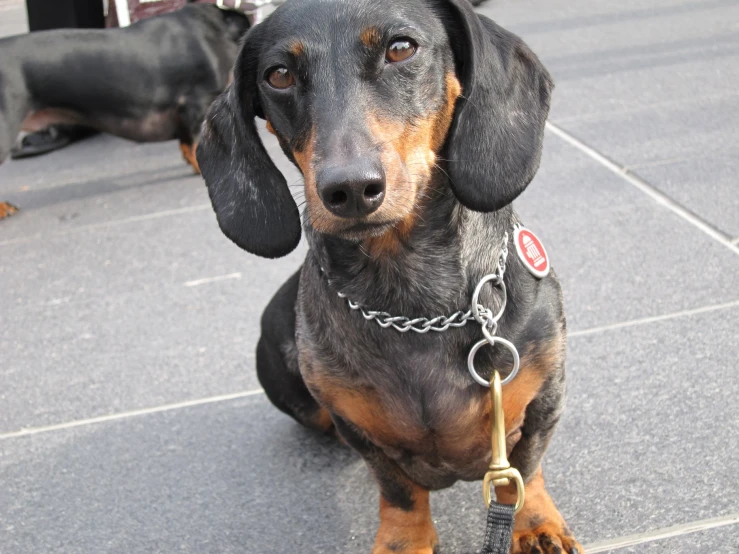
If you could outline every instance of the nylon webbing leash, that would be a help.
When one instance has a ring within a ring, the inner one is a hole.
[[[485,534],[483,542],[483,546],[479,554],[509,554],[512,543],[512,537],[514,526],[514,521],[515,507],[511,505],[506,505],[495,502],[491,502],[488,510]]]

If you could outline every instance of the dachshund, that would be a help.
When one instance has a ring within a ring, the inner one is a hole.
[[[246,251],[267,258],[284,256],[296,247],[304,230],[310,248],[301,269],[280,288],[263,313],[257,352],[257,374],[272,404],[309,428],[338,435],[362,456],[380,488],[380,523],[372,553],[432,554],[438,542],[430,512],[429,493],[460,481],[482,480],[491,461],[491,400],[488,390],[474,382],[467,371],[467,354],[482,335],[478,325],[453,326],[443,332],[403,333],[374,324],[349,306],[400,316],[430,318],[469,309],[475,285],[498,268],[502,251],[514,248],[512,232],[520,222],[510,203],[529,185],[538,169],[553,83],[549,73],[522,40],[473,10],[468,0],[289,0],[247,35],[235,66],[234,83],[213,103],[204,123],[197,156],[222,233]],[[564,407],[566,326],[560,286],[554,273],[534,276],[521,257],[509,256],[504,278],[508,298],[497,331],[520,350],[520,373],[503,390],[507,451],[525,481],[525,504],[516,517],[512,553],[583,553],[545,488],[540,462]],[[285,179],[266,152],[254,123],[261,117],[305,179],[304,223]],[[513,355],[499,346],[481,349],[475,363],[487,374],[512,367]],[[478,303],[489,308],[503,303],[498,287],[482,287]],[[515,485],[496,487],[498,502],[515,503]]]
[[[227,87],[232,66],[238,53],[239,42],[250,26],[248,16],[240,11],[220,9],[214,4],[190,4],[175,12],[141,21],[127,28],[102,30],[72,29],[46,31],[0,39],[0,164],[6,159],[21,130],[34,131],[59,123],[79,124],[136,141],[149,142],[179,139],[183,158],[198,171],[195,150],[201,125],[210,104]],[[0,203],[0,219],[15,212],[16,208],[8,203]]]

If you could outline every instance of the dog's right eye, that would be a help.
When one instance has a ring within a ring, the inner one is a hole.
[[[295,79],[286,67],[282,66],[278,66],[270,70],[267,79],[268,83],[275,89],[282,90],[289,88],[295,84]]]
[[[411,39],[401,38],[393,41],[388,47],[386,51],[386,61],[389,63],[398,63],[407,60],[415,54],[417,47],[415,43]]]

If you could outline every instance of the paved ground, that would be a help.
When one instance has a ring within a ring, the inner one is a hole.
[[[23,207],[22,214],[0,224],[0,353],[0,553],[5,554],[80,553],[326,553],[367,552],[376,523],[377,492],[359,458],[330,440],[313,436],[276,411],[258,390],[253,354],[260,311],[281,282],[297,267],[304,250],[275,262],[242,253],[219,233],[201,181],[182,164],[176,144],[140,145],[101,136],[37,160],[9,163],[0,168],[0,196]],[[556,77],[557,87],[542,169],[517,206],[527,222],[544,238],[563,282],[569,317],[569,409],[547,454],[545,468],[554,498],[590,552],[689,553],[739,552],[739,385],[736,377],[739,354],[739,199],[736,176],[739,165],[739,3],[735,0],[594,2],[590,0],[496,0],[483,10],[525,37]],[[484,518],[478,484],[464,484],[435,495],[432,505],[446,554],[469,551],[479,546]],[[16,0],[0,0],[0,33],[22,32],[25,20]]]

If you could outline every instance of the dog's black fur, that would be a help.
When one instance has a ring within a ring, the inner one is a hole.
[[[0,164],[6,159],[25,122],[29,131],[55,123],[78,123],[125,138],[145,142],[179,139],[182,145],[193,147],[197,142],[201,125],[208,107],[227,86],[240,41],[250,26],[247,16],[241,12],[219,9],[215,5],[191,4],[178,11],[139,22],[125,29],[91,30],[72,29],[45,31],[0,39]]]
[[[465,366],[468,349],[481,337],[478,325],[423,335],[383,329],[348,308],[338,291],[367,308],[400,315],[429,317],[468,309],[472,292],[482,277],[495,271],[505,233],[518,221],[510,205],[532,179],[538,167],[553,82],[543,66],[522,40],[473,12],[467,0],[302,0],[287,3],[248,35],[237,62],[233,86],[215,102],[205,122],[198,157],[222,231],[242,248],[265,257],[283,256],[297,246],[301,233],[298,210],[284,179],[267,154],[256,132],[254,116],[266,118],[287,156],[301,169],[306,181],[305,231],[311,248],[301,270],[282,287],[264,313],[257,355],[258,375],[272,403],[307,426],[328,431],[334,426],[343,439],[362,455],[378,480],[381,492],[381,524],[373,552],[431,552],[437,540],[428,513],[428,491],[483,477],[490,461],[489,392],[472,381]],[[539,463],[563,408],[565,323],[560,288],[554,273],[539,281],[511,254],[505,276],[509,299],[498,333],[518,346],[522,356],[521,375],[505,388],[506,418],[511,463],[525,476],[528,502],[517,519],[514,552],[577,552],[579,548],[544,489]],[[337,217],[336,190],[336,178],[353,203],[353,190],[374,191],[364,214]],[[485,347],[476,362],[485,369],[511,367],[509,353]],[[401,62],[389,60],[388,47],[397,42],[415,45],[415,53]],[[480,303],[493,308],[501,302],[492,287],[484,289]],[[291,77],[293,84],[278,90],[270,83],[277,72]],[[511,489],[499,488],[499,497],[510,499]]]

